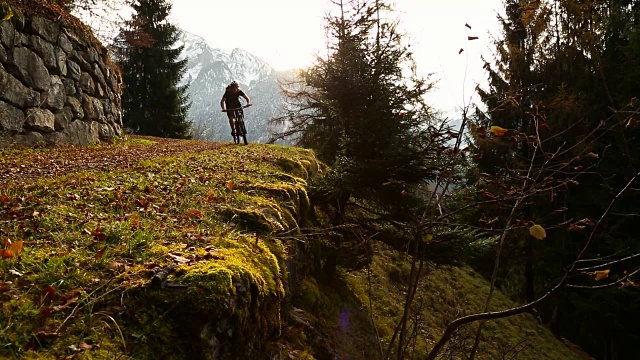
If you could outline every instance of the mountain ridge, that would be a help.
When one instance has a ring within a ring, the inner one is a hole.
[[[193,122],[194,138],[215,141],[231,141],[230,131],[226,114],[222,113],[219,104],[227,84],[236,80],[243,90],[251,99],[254,106],[245,111],[249,142],[267,142],[272,129],[268,123],[270,119],[279,115],[284,103],[284,98],[280,90],[280,78],[293,76],[293,71],[277,71],[258,56],[240,48],[235,48],[229,51],[218,48],[210,41],[201,36],[182,30],[181,35],[176,45],[184,47],[180,60],[187,59],[186,71],[179,85],[189,85],[187,92],[191,102],[188,118]]]

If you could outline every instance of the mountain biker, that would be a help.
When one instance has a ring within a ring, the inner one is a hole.
[[[231,111],[227,111],[227,109],[232,109],[241,108],[242,106],[239,100],[239,97],[243,97],[247,101],[247,106],[251,106],[251,101],[249,97],[240,89],[238,83],[234,80],[230,85],[226,87],[225,92],[221,100],[220,105],[223,112],[227,112],[228,117],[230,126],[232,131],[231,134],[235,141],[236,135],[234,125],[234,117],[235,112]],[[238,111],[242,112],[242,109],[238,110]]]

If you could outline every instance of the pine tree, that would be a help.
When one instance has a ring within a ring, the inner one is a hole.
[[[186,59],[178,60],[183,47],[174,47],[179,35],[179,29],[166,21],[171,9],[171,4],[165,0],[138,0],[132,6],[135,11],[128,30],[120,35],[124,44],[121,54],[121,65],[124,85],[122,98],[124,125],[138,134],[163,137],[182,138],[190,138],[190,122],[186,119],[189,106],[186,92],[187,86],[178,86],[186,67]]]
[[[548,160],[542,157],[532,159],[531,148],[523,137],[508,142],[480,136],[483,129],[496,125],[532,136],[541,136],[545,149],[574,149],[560,152],[553,159],[569,164],[582,165],[575,153],[586,150],[601,158],[590,170],[577,178],[579,186],[569,188],[558,196],[535,199],[521,209],[519,216],[524,219],[542,219],[550,223],[554,209],[567,208],[560,220],[596,218],[602,213],[613,195],[640,166],[630,131],[623,126],[626,113],[636,110],[627,106],[634,93],[639,73],[637,67],[638,1],[569,0],[548,2],[509,0],[505,2],[505,17],[500,19],[504,31],[496,42],[496,62],[486,64],[489,74],[489,88],[479,90],[486,110],[478,112],[474,144],[482,156],[477,163],[479,171],[508,177],[524,173],[530,164],[536,165]],[[637,342],[638,334],[622,330],[635,320],[631,296],[623,291],[610,291],[595,293],[579,291],[565,293],[538,309],[542,318],[559,335],[577,343],[596,357],[615,358],[614,352],[631,354],[629,344]],[[518,284],[527,291],[510,294],[523,300],[531,300],[544,291],[575,257],[575,246],[585,241],[584,233],[555,230],[554,241],[544,242],[525,240],[516,235],[509,241],[507,273],[520,274],[520,279],[502,277],[503,283]],[[603,225],[599,239],[586,256],[606,256],[623,257],[638,251],[632,217],[622,217]],[[632,214],[637,212],[633,195],[617,204],[620,213]],[[569,171],[553,174],[556,179],[571,175]],[[600,126],[602,130],[589,137],[590,132]],[[596,313],[593,308],[608,303]],[[595,140],[584,142],[588,137]]]
[[[411,196],[401,195],[406,185],[417,184],[433,176],[433,159],[442,141],[433,136],[435,121],[428,106],[423,103],[423,97],[432,85],[410,73],[411,54],[395,21],[388,19],[392,14],[390,6],[383,1],[354,0],[336,3],[337,13],[326,18],[329,40],[326,58],[318,58],[315,65],[301,73],[304,84],[301,90],[290,92],[288,97],[297,105],[282,119],[290,124],[288,134],[299,134],[299,145],[313,148],[321,159],[334,166],[330,192],[337,196],[340,210],[350,196],[368,200],[383,213],[406,217],[412,203]]]

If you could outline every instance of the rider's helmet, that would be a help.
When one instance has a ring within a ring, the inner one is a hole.
[[[232,81],[229,86],[230,87],[238,87],[239,85],[236,81]]]

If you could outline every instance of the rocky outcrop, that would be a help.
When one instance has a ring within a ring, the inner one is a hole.
[[[120,77],[118,69],[112,64],[106,49],[77,23],[69,21],[69,16],[46,17],[47,11],[24,12],[19,7],[8,4],[0,12],[0,30],[0,146],[15,145],[33,146],[52,144],[86,145],[122,134],[122,117],[120,93]]]

